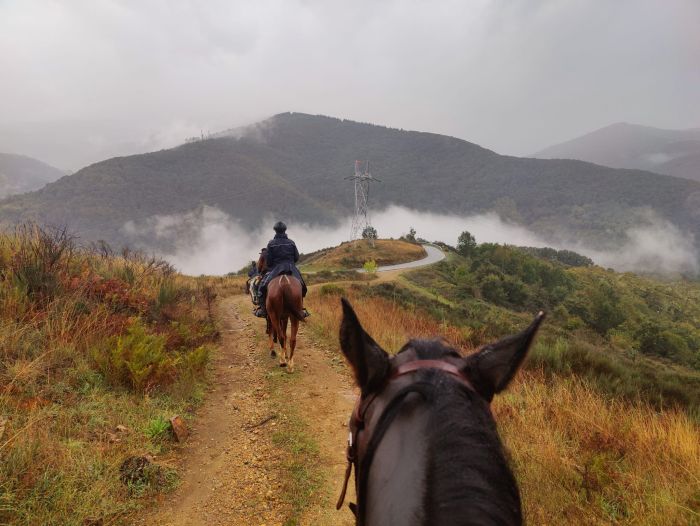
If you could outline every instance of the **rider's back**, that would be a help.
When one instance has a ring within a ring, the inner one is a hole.
[[[286,234],[276,234],[274,238],[268,243],[267,250],[267,264],[271,269],[278,265],[287,263],[292,265],[298,261],[299,257],[298,250],[294,242],[288,238]]]

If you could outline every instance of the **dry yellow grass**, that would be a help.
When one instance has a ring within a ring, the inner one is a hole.
[[[426,256],[426,252],[421,245],[399,240],[387,240],[382,239],[376,240],[373,248],[368,240],[359,240],[351,242],[346,242],[335,248],[320,251],[308,257],[303,263],[303,270],[311,271],[323,269],[327,270],[356,269],[361,268],[365,262],[372,260],[379,265],[388,265],[418,260]]]
[[[117,256],[77,250],[69,238],[30,226],[19,229],[15,235],[0,234],[0,434],[0,524],[123,524],[130,512],[147,501],[141,497],[171,488],[175,481],[175,473],[164,463],[128,486],[120,481],[120,465],[129,456],[149,454],[157,456],[167,451],[171,441],[160,433],[164,421],[173,414],[187,415],[201,398],[201,382],[208,353],[204,345],[216,336],[207,309],[207,298],[213,296],[213,285],[176,275],[165,262],[131,254]]]
[[[632,404],[608,399],[579,379],[548,378],[540,371],[522,371],[512,386],[493,402],[494,413],[521,489],[527,523],[540,525],[619,524],[675,525],[700,524],[700,427],[684,414],[671,411],[660,413],[643,404]],[[455,346],[467,350],[468,335],[461,329],[439,324],[417,311],[409,312],[388,300],[358,295],[346,290],[366,330],[389,352],[395,352],[411,337],[443,336]],[[315,293],[306,300],[315,315],[309,321],[330,340],[336,340],[340,315],[339,296]]]

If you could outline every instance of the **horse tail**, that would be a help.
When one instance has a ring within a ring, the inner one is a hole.
[[[286,278],[281,285],[285,282],[287,286],[283,286],[283,304],[286,310],[299,321],[303,322],[305,321],[305,317],[303,313],[295,304],[293,296],[293,292],[289,285],[290,285],[289,277]]]

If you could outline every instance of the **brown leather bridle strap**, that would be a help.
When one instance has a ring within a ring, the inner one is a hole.
[[[362,397],[358,397],[352,412],[346,457],[348,462],[340,495],[335,509],[340,509],[345,499],[347,488],[351,474],[353,465],[357,459],[357,439],[356,432],[364,429],[364,413],[381,391],[378,391],[365,401]],[[388,379],[387,383],[403,375],[422,369],[436,369],[448,373],[470,390],[475,391],[474,387],[464,373],[455,365],[446,361],[425,359],[427,360],[415,360],[404,363],[394,369]]]
[[[390,377],[390,380],[411,372],[422,369],[438,369],[449,374],[472,390],[474,390],[472,384],[460,368],[453,364],[442,360],[433,360],[428,359],[424,360],[416,360],[407,362],[400,365],[393,371]]]

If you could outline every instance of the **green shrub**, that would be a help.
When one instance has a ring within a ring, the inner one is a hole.
[[[481,283],[481,294],[484,299],[498,305],[503,305],[507,303],[507,296],[501,285],[501,279],[497,276],[493,274],[489,274]]]
[[[647,321],[640,328],[637,333],[640,352],[665,357],[681,363],[691,363],[693,355],[685,339],[677,334],[669,330],[665,330],[659,325],[653,322]]]
[[[375,260],[369,260],[364,263],[363,266],[364,271],[369,274],[375,274],[377,271],[378,266]]]
[[[325,284],[320,287],[320,296],[343,296],[347,294],[345,289],[339,285],[330,283],[331,284]]]
[[[126,386],[141,391],[147,390],[172,381],[174,376],[176,361],[165,352],[165,338],[161,336],[148,334],[140,322],[136,322],[128,329],[126,335],[112,338],[106,347],[93,351],[93,356],[98,367],[105,377],[111,383]]]
[[[170,436],[171,429],[169,421],[161,416],[159,416],[149,421],[144,430],[144,434],[151,440],[156,441],[164,440]]]
[[[204,346],[201,346],[183,355],[179,363],[179,369],[184,372],[192,374],[201,373],[208,364],[210,356],[208,348]]]

